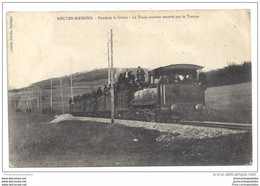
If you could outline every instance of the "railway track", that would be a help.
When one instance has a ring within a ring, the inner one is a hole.
[[[201,126],[206,127],[223,128],[231,129],[242,130],[252,130],[252,124],[235,123],[218,122],[202,121],[180,121],[180,124],[183,125]]]
[[[204,127],[221,128],[239,130],[252,130],[252,124],[236,123],[219,122],[203,121],[187,121],[184,120],[179,122],[179,123],[180,124],[167,122],[168,123],[161,123],[163,124],[167,124],[184,125],[197,126]],[[110,123],[111,120],[108,118],[89,117],[80,117],[83,118],[88,118],[92,120],[93,121],[103,122]],[[125,121],[132,122],[136,122],[134,121],[140,122],[144,122],[147,124],[151,123],[149,121],[131,120],[119,119],[115,119],[115,122],[127,122]],[[152,123],[156,123],[161,124],[157,122],[152,122]],[[78,118],[80,118],[79,116]]]

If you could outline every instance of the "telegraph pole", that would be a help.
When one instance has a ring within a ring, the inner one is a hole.
[[[40,104],[41,116],[43,114],[42,110],[43,112],[43,108],[41,107],[43,107],[42,100],[42,91],[40,89],[39,93],[40,91],[40,98],[39,102],[40,100]]]
[[[37,86],[38,92],[37,106],[38,110],[39,109],[40,101],[40,95],[39,86]]]
[[[51,80],[50,91],[50,97],[51,95],[50,102],[51,112],[52,114],[53,108],[52,101],[53,103],[52,96],[52,77],[51,79],[50,82]]]
[[[110,68],[110,61],[109,57],[110,59],[109,52],[109,40],[108,43],[108,52],[107,50],[108,58],[108,84],[112,83],[111,82]]]
[[[111,64],[110,68],[111,74],[111,91],[110,89],[111,93],[111,122],[113,125],[114,121],[114,81],[113,66],[113,32],[111,28]]]
[[[72,73],[71,76],[71,97],[73,100],[73,82]]]
[[[63,100],[63,96],[62,83],[62,78],[60,78],[60,81],[61,93],[62,107],[62,112],[64,115],[64,111]]]

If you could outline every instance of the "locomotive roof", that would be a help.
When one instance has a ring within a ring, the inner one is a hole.
[[[192,70],[198,70],[204,68],[201,66],[190,64],[173,64],[166,66],[157,68],[150,71],[165,70],[172,69],[172,70],[176,69],[180,69],[187,70],[187,69]]]

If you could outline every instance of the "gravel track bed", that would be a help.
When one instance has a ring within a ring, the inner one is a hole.
[[[158,141],[171,141],[175,139],[199,139],[212,138],[221,136],[225,136],[231,134],[245,133],[247,131],[240,130],[236,130],[219,128],[201,127],[176,124],[160,123],[149,122],[141,121],[125,120],[115,119],[115,124],[120,124],[131,127],[138,127],[147,129],[152,130],[156,130],[165,134],[160,136],[157,140]],[[62,121],[72,120],[81,121],[93,121],[97,122],[110,123],[111,120],[107,118],[103,118],[81,117],[75,117],[69,114],[64,114],[59,116],[58,116],[52,121],[49,123],[56,123]]]

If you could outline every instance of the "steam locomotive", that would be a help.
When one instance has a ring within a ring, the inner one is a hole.
[[[116,90],[114,102],[115,104],[115,118],[130,119],[134,119],[160,122],[161,121],[170,121],[174,120],[179,122],[182,117],[190,111],[202,112],[205,107],[206,76],[202,71],[202,66],[190,64],[173,64],[148,71],[148,83],[144,86],[136,90],[131,89],[121,90]],[[75,103],[71,111],[75,115],[91,116],[106,117],[110,117],[111,109],[111,93],[103,94],[91,99],[85,99],[79,103]]]

